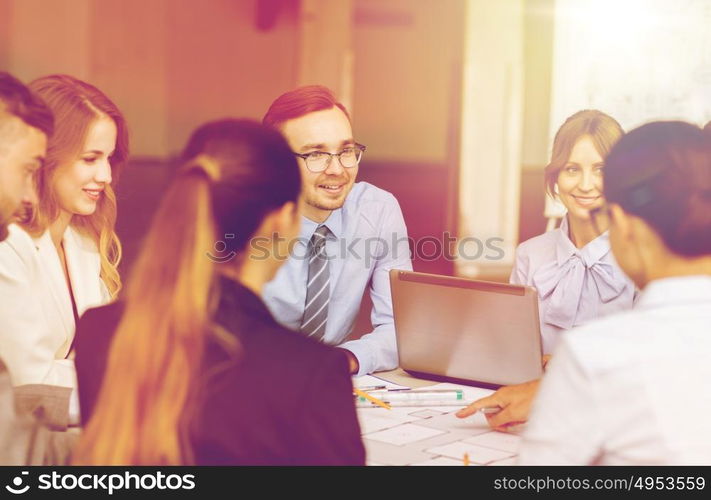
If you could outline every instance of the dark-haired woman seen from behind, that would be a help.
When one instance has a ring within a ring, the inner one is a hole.
[[[591,214],[593,221],[602,217],[610,221],[610,245],[621,268],[643,291],[634,309],[590,324],[564,334],[544,376],[524,438],[520,459],[525,464],[711,464],[711,432],[707,419],[711,412],[711,391],[707,390],[711,374],[711,331],[711,140],[696,126],[681,122],[654,122],[634,130],[622,138],[607,156],[604,193],[610,207]]]
[[[352,396],[347,359],[340,351],[291,332],[277,324],[259,298],[264,284],[272,278],[289,253],[289,244],[300,232],[296,206],[300,187],[299,169],[287,144],[279,134],[249,120],[224,120],[203,125],[193,134],[184,153],[187,163],[173,182],[159,208],[127,288],[124,304],[89,311],[80,323],[77,335],[77,366],[82,417],[87,425],[73,460],[77,464],[250,464],[255,465],[364,464],[364,454]]]

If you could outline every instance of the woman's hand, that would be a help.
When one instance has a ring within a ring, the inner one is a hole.
[[[490,396],[478,400],[456,413],[458,418],[465,418],[485,408],[500,408],[499,412],[486,414],[487,421],[492,428],[499,431],[509,431],[512,426],[525,423],[528,417],[531,405],[539,386],[540,380],[534,380],[521,384],[502,387]]]

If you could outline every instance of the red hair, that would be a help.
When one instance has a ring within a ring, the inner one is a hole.
[[[116,105],[96,87],[68,75],[51,75],[32,81],[28,87],[46,103],[53,113],[55,122],[54,133],[49,137],[45,166],[37,173],[36,184],[39,203],[28,220],[21,224],[29,233],[35,235],[42,234],[59,215],[59,207],[54,191],[54,178],[58,166],[75,158],[79,154],[91,125],[99,118],[107,116],[115,123],[117,130],[116,146],[110,162],[114,183],[129,154],[126,121]],[[116,218],[116,198],[112,185],[105,187],[105,195],[98,202],[96,211],[91,215],[73,215],[71,225],[82,233],[89,236],[96,244],[101,258],[101,277],[113,297],[120,291],[121,283],[117,268],[121,255],[121,245],[114,230]]]
[[[325,110],[335,107],[339,108],[346,116],[350,122],[350,116],[347,110],[343,104],[337,100],[333,92],[325,86],[317,85],[301,86],[278,97],[272,104],[263,118],[262,123],[267,126],[277,129],[286,121],[297,118],[313,112]]]

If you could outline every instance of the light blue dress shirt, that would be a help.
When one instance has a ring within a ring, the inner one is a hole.
[[[326,241],[326,252],[329,258],[330,294],[327,324],[323,342],[350,350],[356,357],[360,365],[358,375],[397,368],[398,361],[389,278],[390,269],[412,270],[411,259],[406,228],[399,204],[393,195],[368,183],[355,183],[342,208],[333,211],[324,223],[331,232]],[[290,255],[273,280],[264,287],[263,299],[277,321],[289,329],[298,330],[304,313],[308,271],[308,243],[319,224],[302,216],[302,226],[300,236]],[[353,327],[366,288],[369,288],[373,305],[371,320],[374,330],[357,340],[346,341]]]
[[[579,250],[569,238],[568,220],[565,216],[560,227],[526,241],[517,247],[515,264],[510,279],[511,283],[536,287],[539,298],[539,315],[544,355],[552,353],[562,331],[585,324],[591,320],[631,308],[636,295],[635,284],[619,269],[610,248],[608,231],[602,234]]]

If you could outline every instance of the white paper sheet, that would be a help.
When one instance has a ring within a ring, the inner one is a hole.
[[[462,466],[464,462],[445,457],[440,456],[426,461],[412,464],[414,466]]]
[[[494,393],[492,389],[487,389],[450,383],[440,383],[428,387],[425,389],[432,390],[463,390],[464,394],[464,402],[459,406],[465,406],[470,403]]]
[[[411,412],[409,415],[422,419],[432,418],[438,416],[445,414],[445,412],[438,409],[433,409],[425,409]]]
[[[368,457],[368,464],[405,465],[463,465],[464,453],[468,453],[471,465],[515,465],[520,439],[518,435],[492,431],[483,414],[477,413],[465,419],[460,419],[455,416],[456,411],[470,402],[491,395],[492,390],[447,383],[428,385],[428,389],[461,389],[465,394],[465,401],[456,406],[414,407],[394,407],[389,410],[380,407],[358,408],[357,412]],[[394,389],[403,387],[372,376],[353,378],[354,385],[361,387],[382,385]]]
[[[475,436],[471,438],[464,440],[465,443],[506,451],[517,454],[519,449],[521,437],[515,434],[494,431]]]
[[[395,415],[386,414],[387,410],[383,409],[383,412],[365,411],[358,411],[357,413],[361,431],[363,435],[398,426],[402,424],[417,420],[419,418],[408,415],[404,416],[393,414]]]
[[[364,438],[394,445],[400,446],[427,439],[440,434],[444,434],[444,431],[408,423],[400,425],[396,427],[364,435]]]
[[[486,464],[504,459],[513,456],[513,453],[479,446],[460,441],[441,446],[436,447],[425,450],[426,452],[445,456],[459,460],[463,460],[464,454],[468,454],[470,463],[479,464]]]
[[[386,389],[410,389],[410,387],[405,386],[386,381],[382,379],[372,375],[366,375],[358,377],[352,377],[353,386],[358,388],[367,387],[380,386],[384,385]]]

